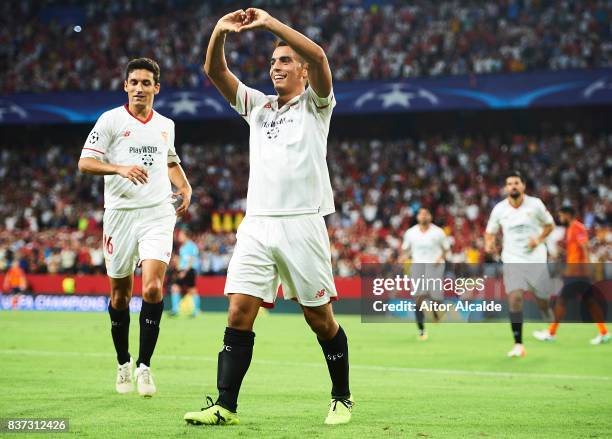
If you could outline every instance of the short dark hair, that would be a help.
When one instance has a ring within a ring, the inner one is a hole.
[[[289,47],[295,52],[299,62],[302,64],[306,64],[306,60],[300,55],[285,41],[281,39],[277,39],[274,44],[274,48],[281,47]]]
[[[576,211],[574,207],[570,205],[563,205],[559,210],[559,212],[563,213],[568,214],[573,217],[576,215]]]
[[[155,84],[158,84],[160,80],[160,68],[157,62],[149,58],[139,58],[133,59],[127,64],[125,75],[126,82],[129,76],[132,71],[142,69],[150,71],[153,75]]]
[[[516,170],[514,170],[506,174],[505,179],[506,180],[509,178],[514,177],[519,178],[519,180],[523,183],[525,183],[525,181],[520,171]]]
[[[281,46],[285,46],[290,47],[288,43],[285,41],[281,39],[277,39],[274,44],[274,48]]]

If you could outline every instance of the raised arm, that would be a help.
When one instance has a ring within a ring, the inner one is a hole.
[[[211,81],[228,102],[235,105],[237,91],[239,82],[235,75],[228,68],[224,52],[225,39],[228,33],[240,31],[240,27],[246,18],[246,13],[242,10],[238,10],[222,17],[217,23],[213,31],[208,46],[204,66],[204,71]]]
[[[249,8],[246,12],[245,24],[241,26],[240,31],[251,29],[261,28],[266,29],[285,42],[308,63],[308,78],[309,84],[317,96],[324,98],[330,95],[332,88],[332,76],[328,61],[325,52],[321,47],[304,35],[288,26],[284,24],[261,9]]]

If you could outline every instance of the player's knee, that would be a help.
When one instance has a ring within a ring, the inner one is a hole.
[[[150,303],[157,303],[162,300],[162,284],[159,280],[155,279],[156,280],[151,280],[146,282],[143,286],[142,294],[144,300]]]
[[[523,297],[521,292],[513,292],[508,295],[508,303],[510,311],[516,312],[521,310],[522,309],[523,301]]]
[[[326,326],[325,322],[314,319],[307,319],[307,322],[312,331],[319,336],[325,333],[327,328],[326,329],[327,325]]]
[[[328,339],[332,338],[335,332],[337,324],[333,318],[325,318],[317,316],[318,317],[306,317],[306,320],[311,329],[319,338],[324,339]]]
[[[130,297],[127,295],[113,294],[111,297],[111,306],[116,310],[124,310],[128,308],[129,307]]]
[[[230,306],[228,310],[228,326],[232,328],[244,330],[251,330],[253,324],[254,318],[251,311],[249,307],[236,303],[230,303]]]
[[[523,302],[520,300],[516,300],[514,301],[510,301],[509,304],[509,310],[512,312],[519,312],[523,310]]]

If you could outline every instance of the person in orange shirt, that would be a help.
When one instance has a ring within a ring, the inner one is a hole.
[[[14,260],[10,268],[7,272],[4,279],[3,287],[3,291],[14,294],[21,293],[25,292],[27,286],[27,282],[25,273],[19,264],[19,260]]]
[[[593,298],[592,282],[589,278],[589,270],[588,233],[585,226],[576,219],[576,212],[572,206],[562,206],[559,212],[559,222],[567,228],[564,241],[566,258],[566,268],[564,276],[564,285],[555,305],[554,320],[547,330],[535,331],[533,334],[536,339],[543,341],[555,341],[557,328],[566,311],[566,303],[569,298],[578,294],[582,294],[582,299],[588,307],[599,331],[599,335],[590,341],[594,345],[610,342],[610,336],[606,327],[601,309]]]

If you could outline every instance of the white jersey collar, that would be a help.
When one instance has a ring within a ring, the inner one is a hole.
[[[272,108],[276,111],[282,112],[286,111],[290,108],[296,104],[297,104],[303,93],[298,95],[288,101],[279,109],[278,106],[278,95],[276,95],[273,99],[271,103]]]

